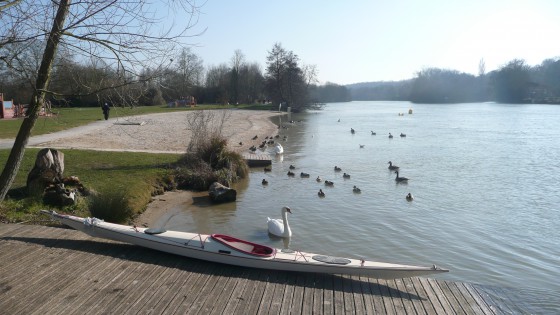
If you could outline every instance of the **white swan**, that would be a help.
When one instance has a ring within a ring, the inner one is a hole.
[[[284,237],[288,238],[292,235],[287,218],[287,212],[291,213],[291,208],[284,206],[281,211],[282,219],[275,219],[267,218],[268,229],[269,233],[270,233],[279,237]]]

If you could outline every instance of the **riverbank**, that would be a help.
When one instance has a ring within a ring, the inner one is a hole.
[[[186,111],[132,116],[101,121],[89,125],[74,128],[64,131],[30,138],[28,147],[47,147],[59,149],[76,149],[106,151],[118,151],[164,153],[184,153],[193,135],[188,123],[189,115],[193,115],[198,111]],[[266,136],[275,135],[278,127],[268,118],[283,114],[278,112],[251,110],[212,110],[216,118],[213,123],[220,124],[221,133],[228,141],[229,149],[239,152],[243,152],[253,145],[258,145],[262,139],[251,140],[255,135]],[[0,139],[0,147],[10,148],[13,143],[13,139]]]

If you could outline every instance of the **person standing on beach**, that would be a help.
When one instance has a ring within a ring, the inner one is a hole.
[[[102,104],[102,109],[105,120],[108,120],[109,116],[109,113],[110,109],[109,105],[105,102],[103,106]]]

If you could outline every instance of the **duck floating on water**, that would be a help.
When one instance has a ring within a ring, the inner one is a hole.
[[[326,186],[334,186],[334,182],[327,180],[324,181],[325,185]]]
[[[322,190],[321,188],[318,193],[318,196],[321,197],[325,197],[325,194]]]
[[[336,166],[334,167],[334,171],[338,171],[336,172],[342,171],[342,169],[340,167]]]
[[[355,131],[352,127],[351,129],[351,133],[354,134],[355,132]]]
[[[399,177],[399,172],[397,171],[395,171],[396,175],[395,181],[399,183],[402,182],[407,182],[409,179],[405,177]]]
[[[361,189],[356,186],[353,186],[353,192],[356,193],[361,193]]]
[[[406,197],[406,200],[409,201],[413,201],[414,199],[414,198],[411,193],[408,193]]]
[[[388,137],[392,139],[393,137],[393,136],[390,132]]]
[[[262,185],[268,185],[268,181],[266,179],[262,179]]]
[[[317,176],[316,180],[317,182],[321,182],[323,180],[319,177],[321,176]]]
[[[400,137],[406,137],[406,134],[402,133],[400,133]]]
[[[343,178],[348,179],[351,177],[350,174],[344,173],[343,176]]]
[[[292,170],[296,168],[295,167],[294,165],[290,165],[289,168],[290,169]]]
[[[287,175],[290,176],[295,176],[295,174],[293,172],[289,171],[288,171]]]
[[[372,131],[371,130],[371,135],[376,135],[376,132]]]
[[[391,170],[398,170],[399,168],[399,166],[393,165],[391,161],[388,162],[389,166],[388,169]]]
[[[310,176],[310,174],[309,173],[301,172],[300,175],[300,177],[305,178],[311,177]]]

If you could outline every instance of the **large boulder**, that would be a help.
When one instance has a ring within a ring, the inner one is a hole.
[[[236,201],[236,190],[223,185],[217,182],[215,182],[209,186],[209,196],[212,202],[217,203],[222,203]]]
[[[46,148],[39,151],[36,158],[35,165],[28,175],[27,180],[27,190],[29,195],[36,196],[41,196],[44,192],[46,187],[62,182],[64,167],[64,154],[60,151],[53,149]]]

